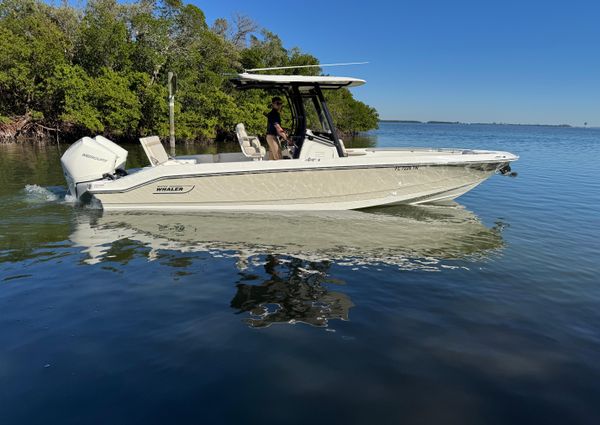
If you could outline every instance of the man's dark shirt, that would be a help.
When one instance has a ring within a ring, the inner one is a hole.
[[[278,135],[277,131],[275,127],[275,123],[281,125],[281,118],[279,112],[274,109],[272,109],[267,115],[267,121],[268,119],[267,128],[267,135],[272,135],[276,136]]]

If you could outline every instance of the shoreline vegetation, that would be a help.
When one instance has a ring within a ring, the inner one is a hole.
[[[242,121],[250,133],[264,134],[272,93],[259,90],[237,91],[229,81],[230,75],[252,68],[311,65],[319,65],[318,59],[297,47],[286,48],[278,35],[258,26],[249,16],[237,15],[228,20],[220,18],[209,26],[201,9],[180,0],[141,0],[122,2],[115,0],[88,0],[84,8],[73,7],[66,1],[57,6],[39,0],[2,0],[0,6],[0,143],[33,140],[40,142],[72,142],[83,136],[101,134],[117,142],[130,142],[147,135],[159,135],[164,141],[169,133],[167,75],[171,71],[177,75],[178,89],[175,99],[176,142],[210,142],[232,139],[235,125]],[[355,99],[348,89],[328,91],[326,96],[340,133],[348,135],[376,128],[380,119],[375,109]],[[294,74],[319,75],[322,71],[317,67],[290,70]],[[287,107],[282,115],[285,127],[290,118]],[[290,71],[274,71],[282,74]]]

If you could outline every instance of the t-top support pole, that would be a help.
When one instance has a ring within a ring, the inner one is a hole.
[[[175,132],[174,109],[174,103],[175,93],[177,89],[177,85],[176,76],[173,72],[168,72],[168,83],[169,99],[168,97],[169,105],[169,115],[170,135],[169,139],[170,143],[171,153],[174,157],[175,153]]]

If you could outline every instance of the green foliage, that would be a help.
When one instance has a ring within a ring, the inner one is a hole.
[[[127,22],[122,16],[124,9],[114,0],[88,0],[84,15],[80,25],[74,61],[84,68],[89,75],[99,75],[101,69],[106,68],[117,71],[126,71],[131,66],[130,57],[132,46],[127,28]]]
[[[6,115],[15,114],[23,114],[27,111],[27,106],[34,92],[35,86],[30,76],[29,60],[31,55],[31,50],[26,40],[7,29],[0,27],[0,50],[2,53],[0,56],[0,111]]]
[[[109,132],[115,134],[134,134],[135,131],[141,118],[141,104],[138,98],[133,80],[136,76],[116,72],[108,68],[102,68],[101,75],[94,80],[93,88],[97,102],[97,107]]]
[[[49,96],[53,101],[53,111],[60,111],[60,114],[55,118],[59,121],[86,129],[92,132],[100,132],[104,130],[104,126],[100,112],[94,105],[96,100],[94,98],[95,92],[93,78],[89,77],[80,65],[60,65],[55,68],[52,80],[50,80],[47,88]]]
[[[63,134],[102,133],[114,137],[131,138],[151,134],[168,135],[167,71],[177,73],[179,89],[176,96],[176,137],[188,140],[214,139],[231,132],[237,122],[244,122],[251,133],[262,134],[265,129],[265,117],[272,94],[257,90],[235,91],[225,74],[256,67],[307,65],[319,64],[317,58],[296,48],[287,50],[277,35],[264,29],[259,31],[255,23],[245,16],[237,15],[231,23],[220,18],[209,28],[204,13],[196,6],[177,0],[140,0],[120,3],[116,0],[88,0],[83,10],[66,5],[53,6],[40,0],[1,0],[0,8],[0,124],[7,124],[12,116],[25,115],[45,126],[62,129]],[[347,89],[327,94],[340,132],[356,132],[377,126],[377,114],[375,110],[354,99]],[[281,71],[307,75],[319,75],[320,69],[316,67]],[[284,110],[283,119],[289,118],[289,111]]]
[[[150,84],[150,77],[146,74],[137,73],[137,76],[142,79],[137,87],[137,93],[141,108],[141,117],[138,123],[137,133],[141,135],[156,134],[163,137],[169,135],[168,116],[168,105],[167,101],[168,91],[165,85],[159,84]]]
[[[56,21],[53,14],[48,13],[53,9],[43,3],[32,0],[4,0],[0,5],[0,81],[0,114],[11,115],[22,115],[35,110],[44,110],[48,108],[45,97],[45,89],[56,65],[66,62],[65,52],[70,49],[68,38]]]
[[[338,130],[343,133],[350,134],[355,134],[362,131],[366,131],[370,129],[377,128],[379,119],[377,111],[362,102],[355,100],[348,89],[341,89],[334,91],[326,92],[326,96],[333,118]]]

